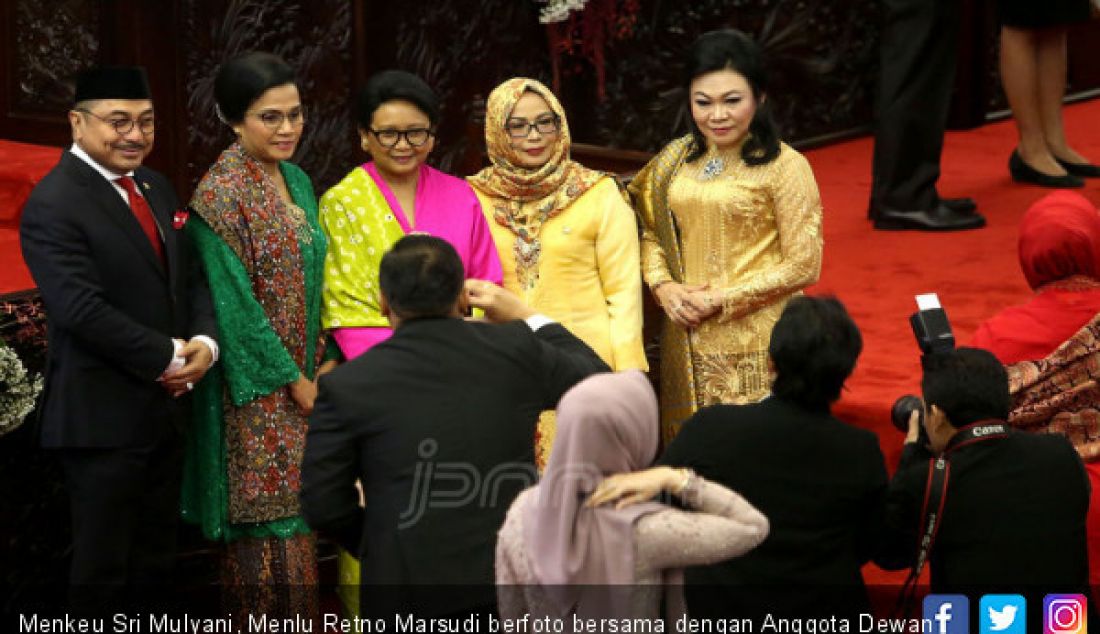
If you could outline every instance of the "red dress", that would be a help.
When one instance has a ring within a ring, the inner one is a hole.
[[[1008,308],[980,325],[970,342],[971,346],[989,350],[1005,365],[1046,358],[1100,313],[1100,213],[1088,200],[1076,193],[1062,190],[1038,200],[1026,213],[1021,223],[1019,242],[1019,256],[1021,267],[1030,285],[1038,292],[1025,304]],[[1100,585],[1100,460],[1085,463],[1092,487],[1087,527],[1090,564],[1090,584]]]

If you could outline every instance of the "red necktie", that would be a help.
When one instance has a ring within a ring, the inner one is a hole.
[[[126,192],[130,202],[131,209],[162,263],[164,263],[164,250],[151,209],[144,197],[137,193],[135,182],[130,176],[123,176],[115,180]]]

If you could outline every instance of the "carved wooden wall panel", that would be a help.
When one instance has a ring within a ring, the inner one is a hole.
[[[299,69],[310,117],[298,158],[322,190],[365,157],[358,147],[353,119],[354,93],[372,72],[397,66],[421,74],[440,94],[445,105],[433,164],[450,171],[468,174],[484,164],[482,121],[485,95],[503,78],[524,74],[550,82],[551,68],[547,31],[537,20],[539,5],[531,0],[318,0],[314,1],[230,0],[54,0],[5,0],[0,5],[3,83],[0,93],[0,137],[59,145],[69,142],[64,114],[71,94],[71,74],[86,63],[143,63],[149,67],[159,111],[168,128],[160,130],[151,164],[169,173],[184,196],[232,136],[212,115],[212,77],[218,64],[233,54],[256,48],[279,52]],[[773,104],[786,140],[802,144],[870,129],[881,17],[877,0],[694,0],[687,2],[640,0],[633,28],[624,40],[609,41],[605,47],[606,101],[596,99],[596,73],[588,59],[565,57],[561,94],[578,144],[625,150],[651,151],[685,128],[685,103],[681,96],[679,70],[682,51],[699,32],[731,25],[756,35],[771,60]],[[966,2],[953,125],[980,124],[987,112],[1005,108],[996,68],[996,25],[986,3]],[[1100,87],[1100,67],[1089,62],[1100,54],[1100,22],[1072,29],[1069,89],[1075,93]]]
[[[754,35],[761,44],[769,64],[772,104],[786,139],[811,139],[866,125],[871,116],[871,101],[877,62],[878,3],[874,0],[852,0],[845,2],[816,2],[804,0],[704,0],[680,3],[642,1],[641,10],[632,37],[613,46],[608,53],[608,101],[594,104],[595,116],[578,126],[578,136],[586,142],[638,150],[656,150],[673,136],[686,131],[688,111],[681,80],[683,52],[698,35],[711,29],[733,27]],[[591,75],[579,79],[591,83]]]
[[[189,186],[193,186],[233,138],[232,131],[215,117],[213,92],[214,76],[221,63],[239,54],[254,50],[270,51],[285,58],[298,72],[303,101],[307,108],[308,119],[296,158],[320,188],[333,184],[341,177],[353,160],[356,143],[350,116],[352,4],[346,0],[321,0],[305,3],[279,3],[266,0],[184,0],[183,5],[181,98],[186,101],[187,130],[184,168]]]
[[[679,67],[684,49],[699,34],[710,29],[731,26],[757,34],[773,66],[773,100],[787,138],[808,139],[865,126],[871,117],[871,95],[877,63],[877,1],[855,0],[843,3],[817,3],[804,0],[698,0],[687,4],[644,0],[631,36],[622,41],[609,43],[606,49],[607,101],[596,99],[596,72],[585,60],[567,59],[560,93],[577,142],[620,149],[653,151],[686,128],[686,103],[681,92]],[[434,163],[445,169],[467,174],[484,164],[482,134],[484,97],[501,80],[518,75],[530,75],[549,83],[551,69],[545,28],[538,24],[536,5],[512,0],[489,0],[478,3],[445,3],[417,0],[396,7],[369,3],[365,54],[370,72],[394,66],[416,72],[437,90],[446,105]]]
[[[390,68],[406,70],[422,77],[441,97],[443,108],[436,148],[431,162],[443,170],[464,173],[476,171],[483,163],[484,148],[483,135],[484,100],[493,87],[505,79],[523,74],[548,82],[549,62],[545,31],[537,21],[538,4],[520,0],[484,0],[480,2],[440,2],[436,0],[407,0],[401,3],[367,2],[363,18],[365,33],[361,54],[366,60],[365,75]]]
[[[14,110],[24,113],[52,114],[70,107],[73,90],[72,78],[86,60],[95,59],[99,48],[99,11],[95,3],[87,0],[66,0],[59,2],[42,2],[35,0],[18,0],[15,4],[13,74],[12,78],[16,80],[11,105]]]
[[[70,105],[73,92],[73,74],[83,65],[83,60],[96,59],[101,49],[102,7],[94,0],[60,0],[56,2],[42,2],[38,0],[6,0],[0,4],[0,50],[4,56],[0,63],[0,136],[10,139],[59,145],[70,141],[69,127],[63,115]]]

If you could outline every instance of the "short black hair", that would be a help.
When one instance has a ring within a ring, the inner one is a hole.
[[[984,420],[1007,420],[1011,407],[1011,401],[1007,372],[998,359],[990,351],[974,348],[962,347],[948,352],[932,354],[925,358],[922,387],[925,403],[929,406],[936,405],[942,410],[953,426],[960,427]]]
[[[749,165],[761,165],[772,161],[780,153],[780,138],[769,101],[759,102],[767,92],[768,78],[762,53],[751,37],[736,29],[722,29],[708,32],[699,36],[688,50],[683,84],[686,97],[691,100],[690,85],[696,78],[711,72],[729,69],[743,76],[748,83],[757,102],[757,108],[749,128],[750,136],[742,147],[742,158]],[[687,158],[689,162],[700,158],[707,149],[706,140],[693,118],[688,116],[694,144]]]
[[[359,127],[365,130],[370,129],[373,115],[382,104],[396,100],[408,101],[414,105],[428,117],[430,125],[434,127],[438,122],[440,115],[440,102],[438,96],[422,79],[411,73],[398,70],[388,70],[373,75],[359,93],[357,115]]]
[[[297,84],[294,70],[280,57],[274,54],[265,52],[249,52],[234,58],[222,64],[217,73],[214,88],[215,100],[221,114],[228,123],[238,123],[242,121],[249,107],[268,89],[287,84]]]
[[[772,390],[774,395],[814,410],[828,410],[830,404],[838,399],[845,382],[852,372],[862,348],[862,338],[859,330],[840,301],[833,297],[798,296],[789,301],[773,329],[768,350],[776,371],[776,376]]]
[[[443,317],[450,316],[464,286],[465,273],[461,259],[452,245],[441,238],[420,234],[414,234],[400,238],[381,260],[379,278],[381,291],[392,310],[403,320],[431,317]]]

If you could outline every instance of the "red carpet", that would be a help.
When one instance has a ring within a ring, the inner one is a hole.
[[[968,131],[947,134],[939,192],[944,196],[972,196],[987,219],[989,226],[979,230],[945,234],[873,231],[866,217],[873,140],[864,138],[807,153],[821,190],[825,212],[825,252],[822,280],[809,291],[813,294],[832,293],[844,302],[863,332],[865,348],[856,371],[836,410],[840,417],[880,434],[884,452],[892,467],[897,460],[901,438],[888,422],[888,409],[898,395],[919,390],[919,355],[907,318],[915,309],[914,294],[937,292],[953,326],[958,343],[964,346],[979,323],[1005,306],[1024,301],[1031,293],[1019,269],[1016,249],[1018,224],[1027,207],[1050,190],[1012,183],[1005,164],[1015,145],[1015,127],[1009,120]],[[1100,163],[1100,99],[1065,108],[1066,133],[1079,151]],[[1100,204],[1100,180],[1092,179],[1081,192],[1094,203]]]
[[[948,133],[942,163],[941,196],[973,196],[989,225],[976,231],[942,234],[915,232],[875,232],[865,218],[871,178],[872,139],[860,139],[807,153],[821,190],[825,212],[825,254],[821,282],[809,290],[812,294],[832,293],[844,302],[864,334],[864,352],[835,412],[840,418],[878,433],[890,468],[895,468],[903,438],[889,422],[889,408],[897,397],[906,393],[919,393],[919,354],[907,318],[915,309],[914,294],[938,292],[960,345],[965,345],[979,323],[1003,307],[1024,301],[1031,293],[1019,269],[1016,248],[1018,224],[1027,207],[1050,190],[1014,184],[1009,178],[1006,163],[1016,141],[1014,123],[1005,121],[970,131]],[[1065,108],[1066,133],[1078,151],[1100,163],[1100,99]],[[886,573],[870,565],[865,572],[868,583],[902,583],[904,574]],[[1100,180],[1089,180],[1082,193],[1095,204],[1100,204]]]

